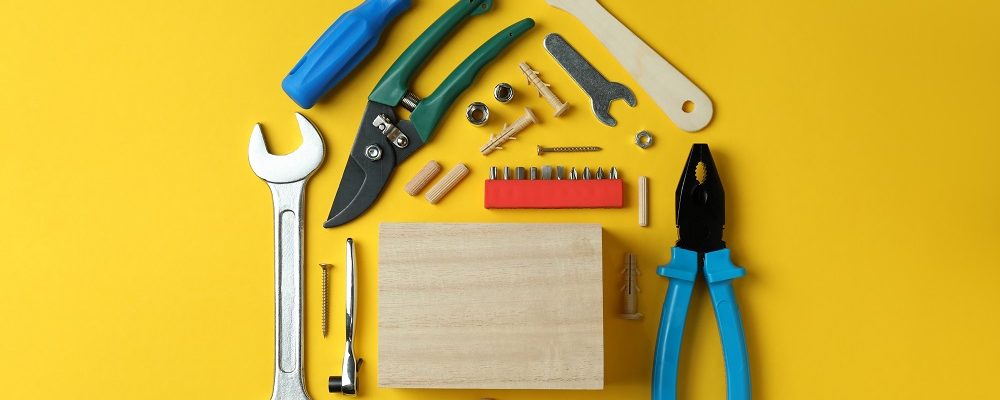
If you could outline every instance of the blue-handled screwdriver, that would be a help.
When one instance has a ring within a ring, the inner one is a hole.
[[[334,87],[368,56],[377,44],[384,30],[394,19],[411,6],[411,0],[365,0],[361,5],[342,14],[316,41],[282,81],[282,87],[288,96],[302,108],[309,109],[325,94]]]

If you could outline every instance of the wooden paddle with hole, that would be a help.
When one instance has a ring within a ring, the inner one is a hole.
[[[578,18],[605,46],[676,125],[685,131],[694,132],[701,130],[711,121],[713,114],[713,105],[708,96],[678,70],[657,53],[599,4],[596,0],[546,0],[550,5],[568,12]]]

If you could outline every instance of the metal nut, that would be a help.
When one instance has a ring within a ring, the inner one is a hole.
[[[642,131],[636,134],[635,141],[636,145],[643,149],[648,148],[653,145],[654,139],[650,133],[646,131]]]
[[[474,125],[479,126],[484,125],[488,121],[489,117],[489,109],[484,103],[480,102],[474,102],[468,106],[466,113],[467,120]]]
[[[379,161],[382,157],[382,149],[377,145],[373,144],[365,147],[365,153],[366,157],[372,161]]]
[[[499,83],[494,90],[494,95],[495,99],[502,103],[507,103],[511,101],[514,97],[514,90],[510,84],[506,83]]]

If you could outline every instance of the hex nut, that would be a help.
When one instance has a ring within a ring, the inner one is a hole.
[[[494,90],[494,95],[495,99],[502,103],[507,103],[511,101],[514,97],[514,90],[510,84],[504,82],[497,85]]]
[[[489,109],[483,102],[473,102],[468,107],[466,112],[467,120],[474,125],[481,126],[487,122],[489,118]]]
[[[654,139],[652,135],[647,131],[644,130],[636,134],[635,141],[636,145],[642,149],[646,149],[653,145]]]

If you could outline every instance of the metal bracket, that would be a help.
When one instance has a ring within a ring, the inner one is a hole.
[[[373,120],[372,124],[376,127],[398,148],[402,149],[407,147],[409,143],[408,137],[399,129],[398,129],[386,115],[380,114]]]

